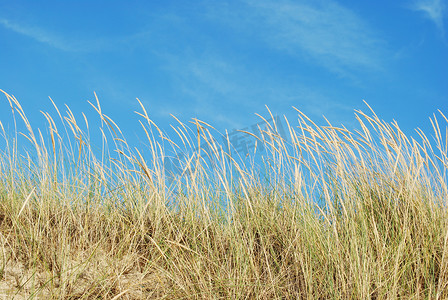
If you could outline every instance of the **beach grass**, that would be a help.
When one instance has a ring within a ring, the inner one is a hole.
[[[186,124],[174,117],[171,138],[150,119],[143,105],[136,116],[146,146],[138,148],[130,146],[117,124],[102,111],[99,100],[92,104],[101,123],[97,128],[83,115],[77,119],[67,106],[63,111],[54,105],[55,114],[43,113],[48,125],[44,130],[33,129],[17,98],[1,90],[14,118],[12,135],[0,121],[3,138],[0,161],[0,298],[11,299],[442,299],[448,298],[448,184],[448,119],[440,112],[432,118],[433,131],[429,133],[417,130],[414,138],[404,135],[397,123],[386,123],[371,110],[367,113],[355,111],[358,128],[350,130],[342,126],[318,125],[298,110],[294,123],[282,118],[284,133],[279,132],[279,124],[265,119],[259,135],[241,131],[255,146],[248,155],[239,155],[227,134],[221,141],[212,125],[195,119]],[[177,172],[166,168],[168,153],[184,153]],[[100,134],[99,149],[89,140],[94,131]]]

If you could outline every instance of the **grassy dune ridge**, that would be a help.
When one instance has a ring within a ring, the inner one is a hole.
[[[186,124],[174,119],[177,144],[152,122],[142,105],[137,119],[149,146],[145,149],[130,148],[116,123],[102,112],[99,101],[92,104],[101,120],[101,128],[90,128],[87,118],[76,119],[68,107],[53,116],[43,112],[49,127],[43,131],[33,129],[19,103],[13,96],[1,91],[10,104],[16,122],[22,122],[28,130],[9,136],[0,122],[5,147],[0,150],[0,298],[91,299],[341,299],[448,298],[448,218],[447,207],[448,143],[447,118],[441,113],[432,119],[434,131],[428,135],[418,130],[418,139],[407,137],[396,123],[386,124],[372,111],[368,114],[359,111],[354,114],[362,130],[352,132],[343,127],[317,125],[299,110],[295,124],[285,119],[287,139],[280,135],[275,124],[268,124],[256,143],[265,147],[261,172],[252,159],[235,155],[231,144],[223,145],[216,140],[214,127],[199,120]],[[181,164],[181,172],[170,174],[164,166],[167,150],[189,153]],[[90,129],[101,132],[103,147],[99,153],[93,150],[89,141]]]

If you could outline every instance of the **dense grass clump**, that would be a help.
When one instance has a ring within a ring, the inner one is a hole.
[[[94,150],[87,118],[79,122],[69,109],[64,114],[55,106],[57,119],[44,112],[49,127],[42,132],[33,130],[18,100],[2,91],[11,106],[15,122],[24,123],[26,131],[10,135],[0,122],[4,138],[0,155],[0,297],[13,298],[64,299],[331,299],[448,298],[448,216],[446,204],[448,197],[447,119],[441,112],[442,124],[435,117],[432,121],[434,129],[431,140],[420,130],[418,139],[407,137],[395,123],[385,123],[371,111],[371,115],[356,111],[360,131],[330,125],[319,126],[298,110],[298,124],[291,124],[285,119],[287,138],[278,132],[277,124],[266,122],[259,136],[246,133],[256,144],[252,156],[241,157],[233,150],[229,138],[226,146],[218,142],[212,125],[195,119],[188,126],[178,120],[172,128],[178,142],[170,138],[150,120],[143,105],[138,113],[147,145],[144,149],[131,148],[117,125],[102,112],[99,102],[93,105],[100,118],[101,149]],[[166,166],[169,150],[185,153],[179,165],[180,171],[170,173]],[[257,147],[265,148],[262,158],[257,154]]]

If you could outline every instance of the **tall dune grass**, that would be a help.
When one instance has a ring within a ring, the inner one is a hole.
[[[100,128],[90,128],[88,118],[77,119],[67,106],[64,112],[55,106],[55,115],[43,112],[49,126],[43,131],[32,128],[18,100],[2,91],[14,115],[15,131],[11,136],[0,122],[5,145],[0,154],[0,297],[20,299],[159,299],[341,299],[448,298],[448,216],[447,212],[448,120],[442,113],[432,119],[434,131],[429,135],[417,130],[419,139],[407,137],[396,123],[386,124],[372,111],[368,114],[355,112],[360,131],[330,125],[319,126],[298,110],[298,119],[293,124],[286,120],[288,137],[280,136],[276,124],[268,124],[261,137],[249,136],[266,149],[261,162],[237,156],[230,143],[219,143],[213,126],[195,119],[189,125],[173,118],[173,138],[168,137],[149,117],[143,105],[136,119],[140,124],[148,147],[139,149],[130,147],[117,124],[103,112],[98,101],[92,104],[101,121]],[[183,151],[188,154],[181,163],[181,172],[170,174],[164,165],[169,151]],[[101,150],[94,150],[90,138],[91,130],[101,133]],[[27,131],[19,132],[17,123],[23,123]]]

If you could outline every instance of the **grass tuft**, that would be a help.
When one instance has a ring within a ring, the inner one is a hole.
[[[84,116],[79,122],[67,106],[64,113],[54,103],[57,118],[42,112],[49,126],[44,133],[33,128],[16,98],[0,90],[10,105],[14,119],[14,131],[11,136],[0,123],[4,140],[0,155],[0,297],[19,299],[159,299],[393,299],[448,298],[448,249],[447,178],[448,172],[447,119],[440,111],[441,121],[433,117],[433,140],[419,129],[417,139],[406,136],[396,123],[385,123],[371,109],[370,114],[356,111],[359,131],[331,125],[319,126],[298,110],[297,124],[292,126],[286,118],[288,137],[279,132],[278,124],[266,122],[260,136],[246,133],[258,148],[265,149],[261,160],[240,157],[231,144],[221,145],[215,137],[217,132],[211,125],[195,119],[188,125],[175,118],[176,139],[171,139],[150,119],[142,104],[138,115],[147,147],[139,149],[130,147],[117,124],[104,113],[97,98],[93,106],[101,121],[98,128]],[[169,172],[166,159],[173,151],[184,154],[178,172]],[[100,134],[102,147],[98,150],[89,140],[94,129]],[[252,155],[260,157],[256,149]]]

